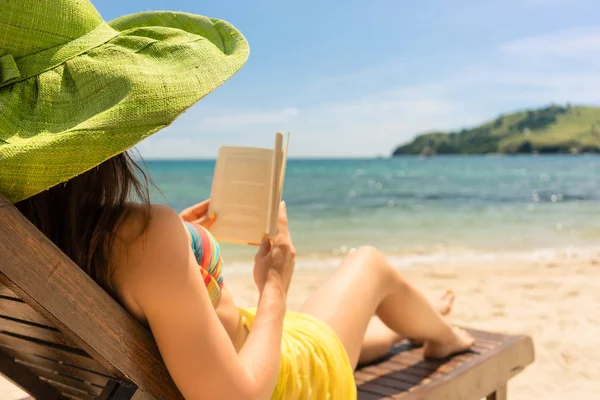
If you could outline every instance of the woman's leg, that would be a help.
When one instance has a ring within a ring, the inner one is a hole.
[[[350,254],[343,262],[341,266],[308,300],[299,311],[310,314],[327,323],[337,334],[347,351],[353,367],[357,366],[367,326],[373,315],[377,315],[385,325],[402,336],[425,341],[425,355],[429,357],[445,357],[453,353],[465,350],[472,346],[473,340],[465,332],[452,329],[434,309],[427,299],[390,265],[379,251],[371,247],[362,247]]]
[[[358,364],[364,364],[374,361],[386,355],[392,347],[406,338],[391,329],[381,321],[382,320],[376,315],[371,318],[366,331],[361,348]],[[445,316],[450,313],[455,297],[454,293],[448,289],[439,299],[432,303],[433,308],[441,315]],[[413,345],[420,345],[423,343],[409,339]]]
[[[404,339],[404,337],[391,329],[380,320],[378,316],[373,316],[369,322],[362,342],[358,360],[358,364],[364,364],[372,362],[386,355],[393,346]]]

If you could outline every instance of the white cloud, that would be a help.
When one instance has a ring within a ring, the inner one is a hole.
[[[137,145],[136,147],[140,154],[146,159],[173,159],[214,158],[216,154],[215,149],[210,145],[206,146],[206,141],[200,136],[193,138],[180,138],[170,136],[165,130],[146,139]]]
[[[245,110],[232,110],[226,114],[220,112],[220,115],[207,117],[204,121],[209,127],[218,128],[233,128],[246,127],[255,125],[274,124],[285,124],[295,117],[299,114],[298,108],[292,107],[272,110],[247,111]]]
[[[371,75],[373,69],[391,81],[387,90],[366,92],[341,100],[306,106],[284,103],[271,109],[258,109],[250,106],[246,109],[216,108],[202,104],[188,112],[168,130],[142,143],[140,149],[145,158],[164,157],[171,158],[214,157],[220,144],[233,144],[256,146],[268,146],[272,143],[273,133],[282,130],[292,132],[291,156],[373,156],[377,154],[389,154],[397,144],[409,140],[417,133],[434,130],[456,130],[477,124],[494,117],[498,113],[520,108],[544,105],[551,102],[564,103],[600,103],[600,27],[582,27],[528,37],[502,44],[489,52],[484,59],[464,70],[424,85],[400,86],[392,79],[399,65],[393,63],[380,67],[369,67],[365,75]],[[327,91],[347,84],[348,76],[326,79]],[[365,76],[364,71],[356,71],[351,77]]]
[[[510,57],[515,57],[517,62],[524,59],[540,58],[544,58],[548,61],[555,59],[576,59],[584,61],[594,60],[597,61],[600,57],[600,27],[596,26],[591,26],[587,27],[579,27],[541,35],[526,38],[510,42],[501,46],[501,51]]]
[[[270,146],[275,131],[283,130],[292,132],[291,156],[299,157],[310,156],[360,156],[390,153],[400,142],[408,140],[417,132],[433,129],[450,129],[474,124],[482,120],[481,116],[472,114],[459,104],[438,98],[430,86],[402,88],[369,94],[361,98],[323,104],[304,109],[292,108],[269,110],[234,110],[220,109],[218,116],[206,116],[208,110],[197,107],[188,112],[183,121],[148,139],[138,146],[144,158],[170,158],[214,157],[220,145],[233,144],[256,146]],[[177,138],[185,131],[187,138]]]

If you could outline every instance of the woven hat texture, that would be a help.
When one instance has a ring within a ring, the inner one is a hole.
[[[248,43],[240,32],[227,22],[187,13],[159,11],[134,14],[105,23],[89,0],[11,0],[1,2],[0,11],[0,192],[11,202],[17,202],[74,177],[125,151],[155,132],[169,125],[184,111],[226,81],[242,67],[249,55]]]

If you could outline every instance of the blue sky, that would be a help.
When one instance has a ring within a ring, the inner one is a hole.
[[[290,154],[296,157],[354,157],[388,155],[394,147],[422,132],[435,129],[452,130],[477,124],[504,112],[551,103],[600,104],[600,3],[596,0],[427,0],[313,1],[231,0],[227,1],[157,0],[96,0],[95,5],[106,20],[134,12],[161,9],[191,12],[229,21],[241,30],[250,42],[251,54],[246,66],[227,83],[198,103],[171,126],[143,142],[138,148],[145,158],[214,158],[220,145],[270,146],[275,131],[290,131],[292,135]]]

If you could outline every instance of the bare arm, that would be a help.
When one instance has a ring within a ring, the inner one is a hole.
[[[152,212],[152,218],[146,234],[129,250],[129,263],[131,272],[122,287],[143,313],[151,328],[162,356],[172,377],[186,399],[268,399],[274,389],[277,377],[281,348],[282,323],[285,310],[286,287],[278,273],[273,273],[265,282],[252,332],[239,355],[236,351],[213,308],[188,242],[187,235],[179,217],[175,212],[165,207],[155,206]]]
[[[280,364],[282,331],[283,321],[286,309],[286,296],[283,284],[274,276],[265,286],[260,297],[256,316],[250,333],[239,354],[240,359],[244,365],[252,366],[250,370],[251,379],[257,382],[257,387],[262,387],[264,391],[259,391],[258,399],[269,399],[275,388]]]
[[[277,234],[272,244],[265,235],[255,258],[254,279],[261,295],[258,308],[251,332],[245,345],[240,352],[240,357],[245,360],[261,360],[259,368],[279,370],[279,361],[275,364],[265,361],[275,355],[270,354],[266,358],[264,353],[259,352],[264,349],[268,351],[275,350],[267,343],[272,342],[281,343],[283,319],[285,312],[285,299],[293,273],[295,264],[295,251],[288,228],[288,222],[285,202],[281,203],[277,223]],[[270,393],[261,393],[261,398],[270,395]],[[277,357],[280,357],[280,346],[277,350]],[[276,381],[272,385],[273,389]]]

